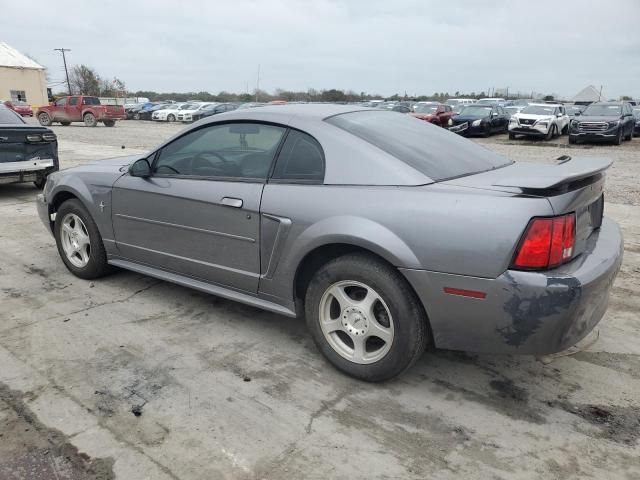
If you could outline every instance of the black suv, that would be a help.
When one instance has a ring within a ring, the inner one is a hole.
[[[624,139],[631,140],[633,136],[635,121],[630,104],[625,102],[597,102],[591,104],[583,111],[575,116],[570,124],[569,133],[569,143],[578,143],[582,141],[611,141],[615,144],[620,145]]]

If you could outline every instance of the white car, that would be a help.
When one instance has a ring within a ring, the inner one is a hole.
[[[189,103],[182,103],[180,104],[173,104],[168,106],[164,109],[154,111],[152,115],[152,120],[157,121],[162,121],[173,122],[177,120],[178,116],[183,110],[187,110],[192,108],[197,104]]]
[[[530,104],[520,112],[511,116],[508,129],[510,139],[515,139],[517,135],[521,135],[529,137],[543,137],[548,140],[559,135],[567,133],[570,120],[563,105],[557,104]]]
[[[216,105],[216,103],[208,102],[202,102],[204,103],[191,104],[189,108],[183,109],[178,112],[177,119],[182,122],[192,122],[194,116],[201,112],[205,107],[212,105]]]

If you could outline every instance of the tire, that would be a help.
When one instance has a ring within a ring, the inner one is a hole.
[[[48,113],[44,112],[40,112],[37,116],[39,123],[43,126],[47,126],[45,127],[51,126],[52,122],[52,120]]]
[[[305,312],[306,322],[316,345],[331,364],[342,372],[359,379],[372,382],[388,380],[404,372],[421,356],[428,344],[429,330],[426,315],[415,294],[404,278],[396,269],[372,256],[364,254],[349,254],[330,261],[321,267],[312,278],[305,296]],[[368,312],[359,302],[365,294],[374,299]],[[335,322],[333,331],[329,331],[330,322]],[[378,337],[372,332],[378,332],[387,338]],[[360,355],[355,345],[361,345]],[[330,292],[340,292],[336,297]]]
[[[569,124],[568,124],[562,129],[561,134],[562,135],[568,135],[569,131]]]
[[[555,124],[553,125],[551,125],[549,129],[547,135],[546,133],[545,140],[547,141],[551,140],[555,135],[556,128]]]
[[[139,113],[135,113],[133,116],[133,119],[136,120],[140,120],[140,115]]]
[[[64,202],[57,211],[54,229],[54,234],[59,254],[67,269],[76,276],[83,279],[94,279],[99,278],[109,273],[110,267],[107,263],[107,258],[102,239],[96,224],[84,205],[78,199],[71,199]],[[68,254],[66,250],[69,246],[72,250],[77,245],[81,246],[74,254]],[[64,225],[72,227],[72,234],[68,234],[65,227],[63,232]]]
[[[114,127],[115,125],[115,121],[113,120],[106,120],[103,122],[106,127]]]
[[[569,136],[569,144],[576,144],[577,142],[576,138],[571,136]]]
[[[62,126],[68,126],[72,123],[70,122],[60,122]]]
[[[491,136],[491,127],[490,123],[487,123],[485,126],[482,136],[485,138],[487,138]]]
[[[84,122],[87,127],[96,127],[98,122],[94,114],[93,114],[89,112],[84,114],[83,119]]]
[[[513,133],[509,132],[509,138],[510,140],[514,140],[516,139],[516,135]]]
[[[173,114],[169,114],[167,117],[167,122],[175,122],[176,118]]]
[[[618,133],[614,141],[614,145],[620,145],[622,144],[624,139],[623,134],[623,130],[621,127],[618,129]]]
[[[631,141],[633,138],[634,129],[632,127],[630,131],[630,132],[626,137],[625,139],[628,141]]]

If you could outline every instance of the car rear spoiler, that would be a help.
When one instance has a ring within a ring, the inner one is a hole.
[[[498,179],[492,186],[507,187],[514,187],[526,190],[540,190],[555,189],[561,186],[589,178],[601,174],[613,164],[611,159],[600,157],[575,157],[563,156],[558,158],[559,163],[550,164],[514,163],[508,172],[514,175],[504,178]]]

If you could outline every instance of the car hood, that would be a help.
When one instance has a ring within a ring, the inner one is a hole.
[[[518,119],[524,119],[537,120],[535,121],[542,120],[547,120],[551,121],[553,118],[553,116],[547,115],[531,114],[527,114],[517,113],[512,116]]]
[[[430,120],[435,118],[437,116],[431,113],[411,113],[410,115],[420,119]]]
[[[471,116],[461,115],[457,115],[453,117],[452,118],[453,122],[455,123],[472,122],[476,120],[484,120],[489,117],[485,116],[486,117]]]
[[[582,121],[588,121],[609,122],[615,122],[620,120],[620,118],[618,117],[606,116],[590,116],[580,115],[576,117],[574,117],[575,120]]]

